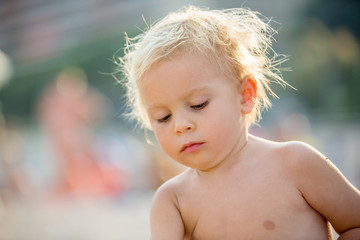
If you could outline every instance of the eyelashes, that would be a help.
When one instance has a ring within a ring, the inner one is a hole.
[[[209,102],[208,100],[200,104],[196,105],[189,106],[193,109],[196,110],[201,110],[207,106]]]
[[[162,123],[167,122],[167,121],[171,116],[171,114],[168,115],[162,118],[158,119],[157,118],[157,122]]]
[[[194,110],[199,111],[203,109],[209,104],[209,100],[206,100],[206,101],[200,104],[195,105],[191,105],[190,108]],[[169,114],[164,117],[159,119],[157,119],[157,122],[161,123],[165,123],[166,122],[171,118],[171,114]]]

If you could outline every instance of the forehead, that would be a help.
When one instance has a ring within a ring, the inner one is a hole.
[[[214,83],[217,79],[221,79],[225,77],[218,69],[214,63],[210,62],[206,56],[198,53],[188,53],[176,56],[170,59],[162,60],[154,64],[143,76],[138,84],[140,95],[144,103],[146,104],[153,99],[158,99],[162,96],[167,97],[178,97],[183,94],[188,94],[197,90],[201,90]]]
[[[164,59],[157,62],[150,67],[143,75],[138,84],[139,88],[147,88],[153,86],[165,87],[166,85],[170,86],[174,86],[177,84],[187,84],[191,85],[200,82],[205,78],[212,79],[219,76],[223,75],[219,70],[216,64],[210,61],[206,56],[199,53],[187,53],[175,56],[168,59]]]

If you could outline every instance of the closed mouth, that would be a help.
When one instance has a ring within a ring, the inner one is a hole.
[[[183,145],[182,150],[181,148],[181,152],[194,152],[198,150],[204,143],[205,142],[193,142]]]

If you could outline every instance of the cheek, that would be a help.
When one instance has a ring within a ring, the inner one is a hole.
[[[213,128],[222,128],[231,127],[235,126],[232,124],[238,124],[240,119],[241,119],[241,108],[234,103],[233,102],[231,105],[220,102],[212,106],[207,113],[205,117],[205,124]]]
[[[213,138],[211,139],[217,140],[221,139],[223,140],[217,141],[221,146],[221,142],[225,142],[230,137],[238,135],[238,129],[240,129],[240,122],[242,117],[241,113],[239,109],[238,110],[234,104],[233,107],[229,107],[223,106],[216,107],[216,111],[211,111],[204,119],[205,128],[204,130],[207,134],[207,136]]]
[[[157,139],[159,143],[163,149],[168,155],[172,156],[174,152],[175,147],[174,147],[173,143],[173,139],[171,139],[170,135],[168,132],[168,130],[162,129],[154,129],[154,132]]]

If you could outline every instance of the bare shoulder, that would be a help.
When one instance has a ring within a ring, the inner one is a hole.
[[[286,142],[282,143],[284,151],[284,153],[288,155],[287,157],[291,158],[292,159],[316,158],[325,160],[327,158],[323,155],[316,149],[312,146],[304,142],[296,141],[289,141],[291,142]]]
[[[304,177],[306,173],[309,176],[317,176],[317,173],[322,172],[325,170],[331,170],[324,172],[340,173],[327,157],[326,157],[319,151],[310,145],[306,143],[298,141],[278,142],[257,138],[257,148],[262,149],[265,153],[268,158],[277,163],[292,181],[299,187],[305,179]]]
[[[184,238],[184,227],[180,212],[177,194],[178,190],[185,184],[185,178],[187,171],[171,179],[158,188],[154,196],[152,203],[150,215],[151,239],[162,239],[167,240],[172,239],[176,240]]]
[[[287,142],[270,142],[269,146],[274,153],[276,157],[281,163],[282,166],[288,171],[295,176],[299,174],[304,171],[318,171],[325,167],[326,168],[332,166],[329,160],[319,151],[312,146],[306,143],[298,141],[291,141]]]
[[[272,141],[260,138],[254,137],[256,144],[256,148],[263,150],[267,156],[273,156],[273,158],[278,160],[284,164],[284,167],[294,168],[307,167],[313,163],[317,161],[326,161],[327,159],[325,156],[309,144],[303,142],[297,141],[280,142]]]
[[[352,228],[360,226],[360,192],[351,184],[331,161],[316,149],[308,144],[294,141],[295,142],[273,143],[271,144],[281,162],[281,165],[309,205],[331,222],[336,231],[340,234]]]
[[[188,175],[191,174],[191,169],[189,169],[162,184],[157,190],[154,196],[154,200],[152,201],[168,201],[173,203],[176,205],[178,204],[177,199],[177,195],[180,189],[185,186],[187,182],[186,180]]]

